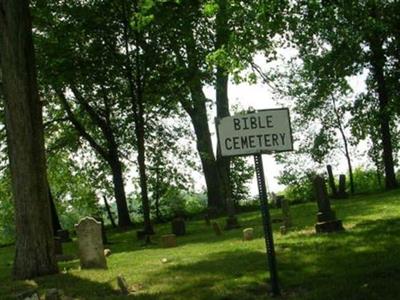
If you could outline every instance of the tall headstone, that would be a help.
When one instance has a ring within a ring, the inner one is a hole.
[[[339,177],[339,185],[338,198],[343,199],[348,197],[348,195],[346,191],[346,176],[343,174],[342,173]]]
[[[286,234],[289,229],[292,225],[290,213],[290,210],[289,201],[285,199],[284,198],[281,202],[282,214],[282,221],[283,223],[281,227],[280,228],[282,234]]]
[[[183,236],[187,233],[186,232],[185,222],[183,218],[174,218],[171,223],[171,225],[172,233],[176,235],[177,236]]]
[[[86,217],[80,220],[80,221],[75,227],[78,239],[79,252],[80,264],[82,269],[94,269],[99,268],[106,269],[107,265],[104,253],[101,223],[97,221],[91,217]]]
[[[327,165],[328,179],[329,185],[332,193],[332,197],[337,199],[338,193],[336,186],[332,169],[332,167],[331,165]]]
[[[317,175],[314,180],[315,197],[317,201],[318,207],[317,219],[318,221],[315,227],[317,233],[332,232],[344,230],[341,220],[337,220],[334,212],[331,208],[329,199],[327,194],[327,190],[324,178]]]

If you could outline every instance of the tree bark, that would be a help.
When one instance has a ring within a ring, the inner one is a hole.
[[[373,75],[377,85],[377,89],[379,104],[379,115],[380,129],[383,151],[383,158],[385,174],[385,185],[386,189],[393,189],[398,187],[394,170],[393,149],[390,128],[390,119],[389,104],[390,98],[384,74],[384,68],[386,60],[383,48],[383,42],[377,34],[373,34],[370,38],[371,57],[370,61],[372,68]]]
[[[219,145],[217,148],[217,159],[216,164],[218,169],[225,207],[228,214],[232,221],[235,217],[235,207],[232,198],[232,190],[230,178],[230,167],[231,159],[228,157],[222,157]],[[229,74],[227,70],[221,66],[217,66],[215,87],[216,91],[217,118],[222,118],[230,116],[229,108],[228,85]],[[228,46],[229,38],[228,15],[227,0],[218,0],[219,9],[216,18],[216,49],[222,49]]]
[[[111,168],[114,190],[115,198],[117,206],[118,220],[118,227],[128,227],[133,225],[130,219],[129,213],[124,186],[123,176],[122,169],[122,165],[119,159],[118,155],[114,155],[116,154],[110,156],[109,164]]]
[[[332,97],[334,112],[337,120],[337,124],[342,137],[343,142],[344,146],[344,151],[348,166],[348,169],[350,181],[350,188],[351,194],[355,194],[355,188],[354,181],[353,172],[350,154],[348,145],[348,141],[342,124],[342,119],[340,115],[339,114],[336,104],[335,98],[333,97]]]
[[[114,192],[117,205],[118,219],[118,225],[122,227],[132,226],[132,222],[131,222],[127,205],[122,172],[122,168],[118,152],[118,146],[115,140],[113,131],[109,120],[106,121],[97,116],[93,110],[84,100],[75,88],[75,95],[81,104],[83,108],[87,111],[93,122],[99,126],[107,143],[107,147],[106,148],[101,145],[90,135],[82,124],[78,120],[74,114],[63,92],[61,91],[57,91],[60,100],[67,114],[69,120],[77,131],[103,159],[107,162],[110,167],[113,179]]]
[[[53,232],[54,236],[57,236],[57,232],[62,229],[59,219],[56,207],[53,196],[52,195],[51,190],[52,189],[48,188],[48,191],[50,203],[51,216]]]
[[[54,245],[46,171],[42,111],[38,92],[32,35],[32,27],[28,1],[2,0],[0,4],[0,45],[1,65],[3,72],[6,123],[13,196],[15,204],[16,246],[13,274],[16,279],[25,279],[58,272],[58,269],[54,254]]]
[[[221,210],[224,206],[224,194],[222,193],[221,182],[216,161],[214,154],[208,122],[206,106],[206,98],[202,90],[201,83],[196,84],[191,86],[191,95],[193,103],[193,109],[186,109],[191,119],[194,129],[196,137],[196,143],[202,166],[207,188],[208,206],[210,209]]]

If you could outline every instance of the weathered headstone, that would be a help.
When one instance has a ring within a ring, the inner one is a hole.
[[[329,185],[332,193],[332,197],[335,198],[339,197],[338,196],[338,194],[336,186],[332,169],[332,167],[331,165],[327,165],[328,179]]]
[[[69,232],[70,231],[61,229],[57,231],[57,235],[61,240],[62,243],[69,242],[71,241],[71,239],[69,235]]]
[[[340,174],[339,179],[339,185],[338,198],[343,199],[348,197],[348,195],[346,191],[346,176],[344,174]]]
[[[253,240],[254,230],[253,228],[245,228],[243,231],[243,239],[244,241],[248,241]]]
[[[282,217],[283,223],[281,227],[280,226],[281,234],[286,234],[289,229],[292,225],[291,217],[290,214],[290,210],[289,201],[288,201],[285,199],[283,199],[281,203],[282,213]]]
[[[162,235],[161,238],[161,243],[163,248],[168,248],[175,247],[177,246],[176,239],[176,235],[174,234],[168,234],[166,235]]]
[[[106,269],[107,265],[106,260],[104,255],[104,251],[101,228],[101,223],[97,221],[91,217],[86,217],[80,220],[79,224],[75,225],[76,233],[77,231],[79,250],[79,255],[81,268],[85,269],[98,268],[102,268]]]
[[[117,283],[120,290],[123,295],[128,295],[129,293],[129,287],[124,277],[120,275],[118,276],[117,277]]]
[[[211,223],[215,234],[218,236],[222,235],[222,231],[219,224],[217,222],[213,222]]]
[[[317,233],[328,232],[332,232],[344,230],[342,224],[341,220],[337,220],[334,212],[331,208],[329,198],[328,198],[326,186],[324,178],[320,177],[321,176],[316,176],[314,180],[315,197],[317,201],[318,207],[317,219],[318,221],[315,227]]]
[[[185,222],[183,218],[174,218],[171,223],[172,231],[172,233],[176,235],[177,236],[182,236],[186,234],[186,231]]]

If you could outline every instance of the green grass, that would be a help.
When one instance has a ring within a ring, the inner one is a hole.
[[[79,270],[79,262],[75,260],[67,263],[60,263],[60,274],[38,278],[31,281],[11,281],[10,276],[13,251],[12,247],[0,249],[0,299],[7,299],[17,292],[33,286],[43,293],[47,288],[60,288],[67,296],[82,299],[268,299],[268,277],[265,248],[259,212],[240,214],[241,227],[255,227],[256,239],[247,243],[241,240],[241,229],[224,232],[223,236],[217,237],[203,221],[194,221],[187,224],[188,236],[178,238],[178,248],[163,249],[157,244],[145,247],[135,237],[134,231],[108,233],[108,239],[114,243],[109,246],[113,254],[108,259],[108,270],[100,271]],[[282,299],[400,299],[400,191],[395,191],[336,201],[333,205],[338,217],[343,221],[346,231],[342,233],[315,235],[316,203],[293,206],[291,210],[294,226],[289,234],[282,236],[278,230],[279,224],[273,224],[280,281],[283,293]],[[121,273],[135,292],[128,296],[119,295],[115,279]],[[64,245],[64,253],[76,254],[76,243],[68,243]],[[167,224],[157,226],[157,237],[170,231]],[[279,210],[272,210],[272,217],[279,216]],[[167,263],[162,262],[163,257],[167,259]]]

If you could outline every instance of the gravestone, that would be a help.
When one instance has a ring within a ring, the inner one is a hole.
[[[54,254],[57,255],[63,255],[62,241],[60,237],[54,237]]]
[[[176,239],[176,235],[174,234],[168,234],[166,235],[162,235],[161,238],[161,243],[163,248],[168,248],[175,247],[177,246]]]
[[[281,203],[282,213],[282,219],[283,223],[281,227],[280,228],[281,234],[286,234],[289,229],[292,225],[290,213],[290,208],[289,203],[290,202],[285,199],[283,199]]]
[[[86,217],[80,220],[79,224],[75,225],[75,227],[78,239],[79,252],[80,264],[82,269],[92,269],[101,268],[106,269],[107,265],[106,260],[104,255],[104,251],[101,228],[101,223],[97,221],[91,217]]]
[[[347,198],[348,196],[347,192],[346,191],[346,176],[343,174],[342,173],[339,177],[339,185],[338,198],[343,199]]]
[[[337,198],[338,196],[338,192],[336,186],[332,169],[332,167],[331,165],[327,165],[328,178],[330,189],[331,187],[332,196],[333,198]]]
[[[171,223],[172,231],[172,233],[176,235],[177,236],[182,236],[186,234],[185,222],[183,218],[174,218]]]
[[[129,293],[129,287],[124,277],[120,275],[118,276],[117,277],[117,283],[120,290],[123,295],[128,295]]]
[[[69,232],[70,231],[61,229],[57,231],[57,235],[61,240],[62,243],[68,242],[72,241],[69,235]]]
[[[244,241],[248,241],[253,240],[254,230],[253,228],[247,228],[243,230],[243,239]]]
[[[216,222],[212,222],[212,227],[214,231],[214,233],[218,236],[222,235],[222,231],[219,224]]]
[[[318,221],[315,227],[317,233],[332,232],[344,230],[342,224],[341,220],[337,220],[334,212],[331,208],[329,199],[327,194],[327,190],[324,178],[319,176],[316,176],[313,183],[314,183],[315,196],[317,201],[318,207],[317,219]]]

